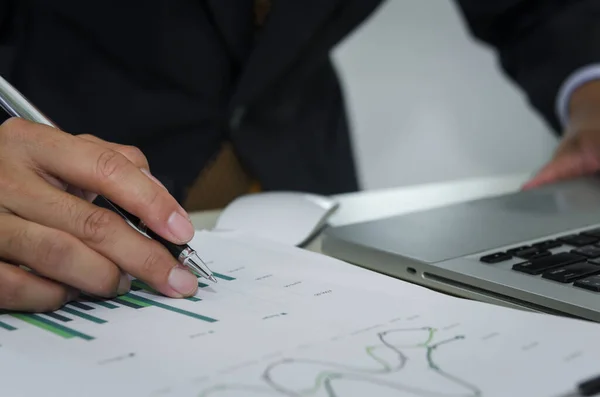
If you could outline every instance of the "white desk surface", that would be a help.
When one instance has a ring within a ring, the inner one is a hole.
[[[340,203],[340,207],[330,219],[329,223],[334,226],[343,225],[377,219],[391,215],[421,210],[486,197],[517,191],[530,178],[531,174],[517,174],[462,180],[386,189],[351,193],[334,196]],[[220,211],[197,212],[189,215],[196,229],[209,229],[214,227]],[[316,251],[320,251],[320,239],[316,240],[305,248]]]

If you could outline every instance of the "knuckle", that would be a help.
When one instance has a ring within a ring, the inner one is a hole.
[[[13,232],[9,234],[5,240],[5,246],[8,252],[12,253],[16,252],[20,252],[25,249],[34,246],[34,242],[27,228],[16,228]]]
[[[120,173],[123,169],[129,165],[129,160],[119,152],[109,149],[105,149],[98,157],[96,165],[96,175],[101,179],[106,179],[111,178]]]
[[[11,117],[4,121],[0,129],[0,136],[4,139],[10,140],[21,137],[29,131],[30,122],[18,117]]]
[[[145,251],[146,254],[141,264],[140,272],[145,275],[156,276],[158,274],[162,273],[161,270],[166,269],[165,265],[169,263],[163,252],[154,244],[150,244],[151,248]]]
[[[160,200],[163,193],[157,186],[156,188],[151,190],[141,201],[144,208],[154,208],[154,207]]]
[[[65,239],[61,238],[59,232],[45,237],[38,241],[37,245],[35,246],[36,252],[36,258],[39,263],[56,268],[62,265],[69,262],[68,259],[72,254],[72,247]]]
[[[110,226],[114,221],[116,215],[109,211],[101,208],[97,208],[88,213],[85,217],[82,223],[83,230],[82,233],[84,239],[96,244],[102,244],[108,236],[108,230]]]
[[[146,157],[140,149],[134,146],[123,145],[125,146],[121,146],[116,150],[128,159],[138,167],[142,167],[147,166],[148,162]]]
[[[81,134],[77,134],[76,136],[83,139],[89,140],[93,140],[95,137],[93,135],[85,133]]]

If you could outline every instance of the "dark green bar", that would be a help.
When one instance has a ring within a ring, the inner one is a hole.
[[[207,286],[209,285],[201,282],[198,282],[198,286],[201,288],[209,287]]]
[[[136,303],[142,304],[146,304],[158,307],[167,310],[180,314],[185,315],[197,319],[208,322],[216,322],[217,320],[206,316],[200,315],[195,313],[180,309],[145,298],[141,296],[130,293],[125,296],[129,296],[132,300],[137,301]]]
[[[70,302],[69,304],[80,309],[88,311],[91,310],[93,310],[93,307],[84,304],[80,302],[77,302],[73,301],[75,302]]]
[[[136,303],[130,302],[129,300],[123,299],[125,297],[117,297],[119,298],[115,298],[114,301],[128,307],[135,309],[140,309],[144,307],[144,306],[139,305]]]
[[[187,297],[189,298],[184,298],[189,301],[196,302],[201,301],[201,299],[194,297]]]
[[[119,307],[109,302],[99,300],[97,301],[92,301],[95,303],[101,306],[105,307],[109,309],[115,309]]]
[[[69,313],[79,317],[93,322],[98,324],[102,324],[107,322],[107,321],[94,316],[89,315],[85,313],[77,311],[77,310],[69,308],[70,307],[63,307],[62,310]]]
[[[0,328],[2,328],[9,331],[13,331],[18,329],[6,323],[2,322],[0,322]]]
[[[132,289],[135,288],[138,290],[144,290],[150,292],[156,293],[156,291],[147,284],[141,280],[135,279],[136,280],[132,280],[131,285],[132,285]]]
[[[235,280],[235,278],[218,273],[213,272],[214,277],[216,277],[224,280],[229,281]]]
[[[73,320],[69,318],[64,316],[57,313],[51,312],[47,312],[49,313],[43,313],[47,316],[51,317],[55,319],[64,322],[68,322]]]
[[[43,317],[35,314],[26,314],[16,313],[11,315],[22,320],[40,328],[66,338],[77,337],[81,338],[85,340],[93,340],[94,338],[88,335],[81,333],[77,331],[54,322]]]

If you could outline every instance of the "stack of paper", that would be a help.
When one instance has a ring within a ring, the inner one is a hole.
[[[157,295],[139,281],[128,295],[108,301],[85,301],[68,305],[53,314],[0,314],[0,371],[2,375],[1,395],[9,397],[41,395],[72,396],[307,396],[414,396],[418,397],[523,396],[556,396],[575,387],[576,383],[596,374],[600,349],[597,339],[600,325],[519,311],[450,297],[297,248],[269,243],[234,232],[199,232],[192,243],[219,278],[219,283],[208,285],[202,282],[195,298],[176,300]]]

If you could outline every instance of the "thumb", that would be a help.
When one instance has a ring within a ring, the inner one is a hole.
[[[589,147],[587,148],[583,146],[577,136],[564,141],[559,147],[551,161],[549,162],[531,179],[522,188],[526,190],[534,188],[539,186],[572,178],[583,176],[594,173],[600,169],[600,163],[597,157]]]

